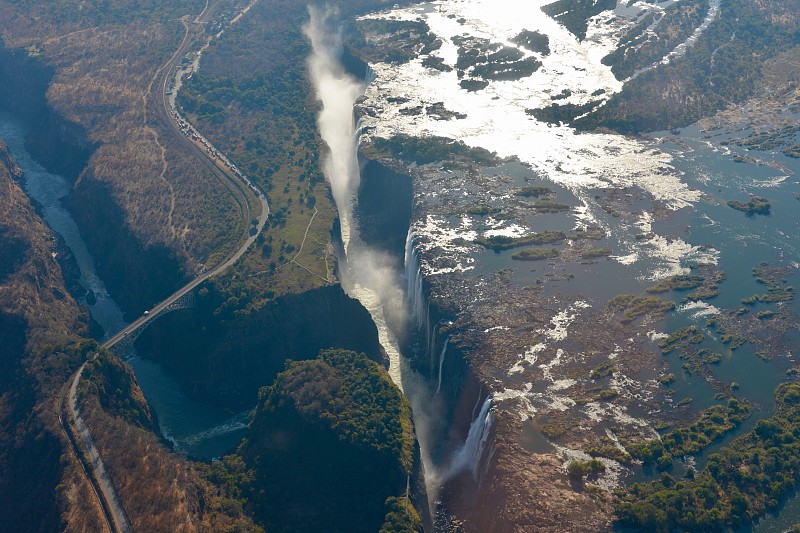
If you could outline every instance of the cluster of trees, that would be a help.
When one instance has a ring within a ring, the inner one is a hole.
[[[415,137],[404,135],[396,135],[389,139],[376,138],[374,142],[376,150],[387,151],[392,155],[406,162],[421,165],[437,162],[447,162],[459,159],[464,159],[480,164],[488,164],[495,160],[496,154],[482,148],[473,148],[468,146],[461,141],[440,137]]]
[[[100,353],[94,360],[87,363],[80,384],[78,395],[79,402],[89,397],[96,397],[103,409],[111,415],[122,418],[126,423],[136,427],[145,428],[151,430],[155,429],[154,421],[148,405],[141,396],[134,389],[134,378],[131,368],[123,364],[119,358],[103,349],[92,340],[77,343],[77,347],[89,357],[94,352]]]
[[[710,456],[706,468],[692,479],[680,481],[663,472],[661,478],[651,482],[634,484],[626,494],[619,494],[615,509],[622,525],[639,529],[666,532],[678,529],[693,531],[717,531],[747,523],[779,505],[783,498],[793,490],[800,478],[800,383],[786,383],[776,390],[777,410],[775,416],[758,422],[753,430],[738,439],[719,453]]]
[[[406,469],[410,470],[413,460],[413,438],[410,431],[410,408],[407,401],[399,392],[385,371],[363,354],[344,350],[325,350],[314,360],[293,362],[277,378],[275,384],[261,391],[260,395],[265,398],[265,410],[285,400],[284,395],[290,398],[296,410],[309,420],[322,420],[341,439],[355,446],[371,448],[399,460]]]
[[[522,261],[532,261],[543,260],[558,257],[560,254],[559,250],[554,248],[541,248],[539,249],[528,249],[512,254],[512,259]]]
[[[572,33],[581,40],[585,39],[588,26],[588,20],[592,17],[604,11],[616,8],[616,0],[559,0],[542,7],[542,11],[562,24]]]
[[[734,200],[727,201],[727,205],[732,208],[744,212],[747,216],[751,216],[755,214],[769,215],[771,211],[771,205],[769,201],[762,197],[753,196],[746,202],[742,202]]]
[[[566,240],[566,235],[564,232],[547,230],[542,232],[536,233],[521,237],[513,237],[501,235],[486,237],[479,237],[474,240],[475,243],[498,252],[504,250],[516,247],[531,245],[553,244]]]
[[[88,365],[81,384],[81,411],[132,525],[138,531],[235,531],[242,533],[263,533],[263,529],[257,526],[246,516],[235,494],[229,494],[227,485],[212,486],[198,474],[193,463],[169,450],[155,433],[141,423],[142,414],[134,415],[133,410],[143,412],[148,409],[141,392],[136,388],[130,369],[111,353],[101,352],[100,356]]]
[[[550,54],[549,42],[549,38],[548,36],[537,31],[524,30],[517,35],[511,41],[530,50],[530,51],[537,52],[545,56]]]
[[[692,274],[680,274],[672,276],[661,281],[655,285],[646,289],[646,292],[653,294],[658,294],[665,293],[671,290],[682,291],[693,289],[701,286],[705,280],[704,276]]]
[[[629,323],[642,316],[649,314],[660,316],[667,312],[672,310],[675,306],[673,302],[666,302],[655,296],[648,297],[631,294],[622,294],[616,296],[609,301],[608,306],[609,311],[616,313],[622,313],[622,317],[620,321],[623,323]]]
[[[595,458],[585,461],[581,461],[575,460],[569,463],[567,470],[568,476],[571,481],[575,483],[579,483],[583,481],[583,478],[595,479],[604,473],[606,470],[605,464],[601,461]]]
[[[85,24],[90,23],[94,25],[127,23],[136,19],[162,20],[175,19],[188,13],[200,13],[205,3],[198,0],[172,0],[168,1],[152,0],[141,0],[134,2],[126,0],[85,0],[80,3],[80,7],[76,8],[75,2],[68,0],[52,0],[45,2],[38,0],[20,0],[16,2],[26,13],[34,13],[39,9],[46,9],[48,18],[58,24],[73,23]]]
[[[208,479],[223,487],[270,531],[422,531],[419,515],[405,495],[406,483],[414,464],[414,440],[408,403],[383,369],[364,355],[344,350],[324,350],[313,360],[290,362],[271,386],[262,388],[257,409],[248,435],[236,453],[212,465],[207,471]]]
[[[597,102],[590,102],[583,104],[575,104],[571,103],[561,104],[555,104],[539,109],[526,109],[526,114],[533,116],[539,121],[553,124],[570,123],[578,117],[590,112],[597,106]]]
[[[643,74],[625,85],[621,93],[614,95],[606,105],[572,123],[581,128],[609,127],[624,133],[670,129],[687,125],[733,103],[742,102],[753,93],[762,79],[761,65],[770,58],[795,46],[797,42],[797,9],[792,2],[775,5],[768,5],[746,0],[730,0],[723,3],[723,15],[710,24],[682,57]]]
[[[612,71],[618,79],[625,79],[633,75],[635,71],[658,61],[678,45],[686,40],[703,21],[708,9],[708,2],[704,0],[688,0],[675,3],[667,7],[658,20],[654,29],[647,31],[649,26],[655,22],[653,15],[648,15],[623,38],[621,46],[603,59],[603,63],[612,67]]]
[[[541,62],[533,57],[527,57],[519,48],[504,46],[498,43],[493,43],[487,39],[455,36],[452,41],[458,46],[458,58],[456,64],[460,78],[467,74],[484,80],[517,80],[529,76],[541,66]]]
[[[652,439],[642,443],[628,445],[627,449],[631,456],[642,461],[647,465],[654,465],[663,470],[669,468],[672,464],[672,458],[700,452],[714,441],[735,428],[743,421],[751,415],[752,409],[749,405],[745,404],[734,398],[730,398],[726,406],[716,405],[704,411],[698,420],[687,427],[673,430],[665,434],[659,439]]]
[[[359,31],[370,37],[369,43],[361,34],[346,43],[360,56],[395,64],[405,63],[418,56],[427,55],[441,47],[442,41],[430,32],[429,26],[423,21],[380,19],[364,19],[356,22]]]

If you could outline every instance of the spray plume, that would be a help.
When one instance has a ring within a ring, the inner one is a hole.
[[[319,9],[309,5],[309,21],[302,29],[313,47],[308,62],[310,77],[321,107],[318,117],[319,133],[328,148],[323,164],[323,173],[330,183],[339,216],[345,255],[340,258],[342,286],[349,295],[359,300],[370,313],[378,331],[380,342],[390,359],[389,375],[411,401],[415,425],[425,468],[425,478],[431,511],[439,485],[444,480],[469,467],[475,473],[488,438],[493,418],[490,398],[486,399],[480,412],[473,422],[467,440],[447,467],[440,471],[434,466],[430,456],[429,436],[439,422],[436,413],[440,411],[440,399],[408,365],[400,355],[399,343],[393,331],[403,331],[408,317],[406,295],[393,259],[385,253],[372,249],[361,241],[353,212],[360,181],[360,170],[358,160],[358,130],[353,111],[355,101],[365,92],[366,84],[347,74],[341,64],[342,40],[341,32],[331,30],[330,19],[337,14],[332,8]],[[427,313],[422,312],[424,299],[421,283],[414,283],[408,290],[418,327],[428,320]],[[409,233],[405,259],[406,275],[411,265],[418,278],[419,259],[413,245],[413,234]],[[441,370],[447,344],[446,340],[440,355],[438,393],[441,387]]]

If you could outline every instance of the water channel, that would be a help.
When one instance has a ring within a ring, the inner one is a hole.
[[[92,317],[103,329],[104,335],[101,342],[126,326],[122,311],[96,273],[95,264],[77,225],[62,201],[71,192],[71,183],[63,176],[48,172],[30,155],[25,146],[25,137],[29,128],[22,120],[6,113],[0,113],[0,137],[7,145],[11,154],[24,172],[23,187],[50,228],[61,237],[72,253],[80,270],[79,284],[95,297],[92,304],[84,297],[80,303],[88,307]],[[134,353],[125,360],[133,368],[138,383],[157,417],[161,433],[177,450],[196,457],[208,459],[230,451],[241,440],[249,420],[249,412],[235,412],[188,397],[174,377],[170,375],[156,362],[140,358]]]

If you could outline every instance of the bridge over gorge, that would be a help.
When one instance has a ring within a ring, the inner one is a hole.
[[[194,291],[189,291],[162,307],[157,306],[143,316],[149,320],[141,321],[138,320],[131,324],[132,329],[127,328],[123,330],[122,336],[116,335],[107,341],[102,346],[107,349],[114,351],[117,355],[123,358],[128,355],[133,355],[133,347],[136,340],[143,331],[158,318],[172,311],[180,309],[191,308],[195,306],[196,300]]]

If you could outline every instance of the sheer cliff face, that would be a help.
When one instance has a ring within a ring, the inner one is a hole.
[[[182,279],[180,275],[153,294],[138,293],[141,277],[150,265],[164,263],[172,271],[192,271],[230,237],[230,232],[239,222],[240,210],[230,193],[183,144],[167,123],[160,121],[155,77],[176,49],[184,32],[178,17],[203,9],[192,2],[170,2],[168,6],[157,6],[169,22],[155,22],[130,7],[110,6],[110,14],[86,12],[68,14],[47,2],[32,6],[0,1],[0,39],[6,48],[0,52],[0,78],[4,86],[2,107],[36,116],[42,131],[34,132],[30,140],[37,157],[51,169],[67,172],[76,181],[77,194],[71,208],[82,215],[77,220],[98,264],[109,264],[120,258],[133,269],[115,269],[118,279],[107,284],[126,311],[138,312],[170,292]],[[117,247],[107,244],[121,238],[135,246]],[[60,161],[53,153],[65,153],[75,161]],[[106,217],[111,210],[116,215],[110,223]],[[154,276],[150,285],[159,286],[159,279]],[[29,19],[38,14],[40,18],[32,25]],[[20,84],[9,83],[19,77]]]
[[[0,312],[20,318],[27,323],[25,340],[27,349],[34,350],[66,338],[74,331],[79,313],[76,305],[65,289],[59,266],[53,254],[53,236],[34,210],[17,180],[22,178],[21,172],[9,155],[5,146],[0,139],[0,240],[3,252],[0,256]]]
[[[241,409],[253,406],[258,389],[271,383],[283,368],[287,359],[297,360],[314,358],[321,349],[335,347],[367,353],[380,363],[384,363],[376,329],[366,310],[342,291],[338,285],[281,298],[244,317],[225,317],[225,313],[217,313],[219,302],[215,298],[213,287],[211,294],[199,295],[197,308],[177,311],[164,316],[142,333],[135,344],[140,355],[159,362],[176,373],[187,388],[202,396],[209,396],[227,405]]]
[[[77,473],[77,464],[62,458],[66,443],[58,426],[58,394],[74,363],[69,356],[52,352],[48,347],[73,338],[82,327],[79,308],[64,286],[60,268],[54,256],[53,236],[34,210],[19,184],[20,172],[0,140],[0,282],[0,337],[2,344],[0,359],[0,492],[6,496],[0,502],[0,516],[6,529],[22,531],[49,531],[69,528],[91,530],[101,530],[99,509],[94,508],[90,486]]]
[[[392,531],[421,531],[421,522],[411,503],[407,502],[401,516],[387,516],[396,511],[391,502],[402,498],[406,495],[406,480],[415,471],[415,442],[409,404],[384,370],[362,354],[340,350],[327,350],[320,353],[317,359],[293,363],[280,374],[272,386],[263,388],[250,433],[238,452],[249,467],[253,468],[252,503],[256,517],[271,531],[377,531],[384,522],[403,525],[403,529],[387,528]]]

